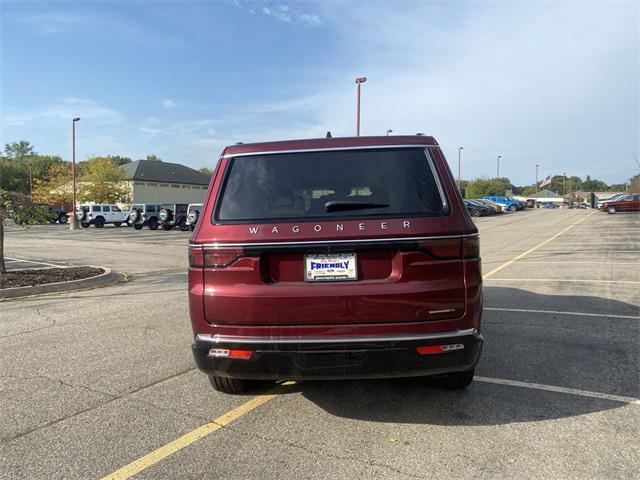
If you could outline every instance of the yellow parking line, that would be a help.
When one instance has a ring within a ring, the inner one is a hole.
[[[568,231],[591,216],[596,212],[594,211],[557,233],[547,239],[539,244],[520,254],[515,257],[483,275],[483,279],[487,279],[503,269],[509,266],[518,260],[526,256],[544,246],[556,238],[560,236]]]
[[[164,459],[212,433],[215,431],[228,425],[239,418],[264,404],[278,395],[283,393],[292,386],[295,382],[285,382],[266,392],[257,396],[210,422],[201,426],[157,449],[124,466],[112,473],[102,478],[102,480],[122,480],[127,479]]]

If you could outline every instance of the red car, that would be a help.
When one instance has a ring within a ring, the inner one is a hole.
[[[189,244],[189,307],[195,340],[192,348],[197,366],[208,375],[214,389],[230,393],[242,392],[256,380],[372,378],[438,375],[446,388],[464,388],[471,383],[484,341],[479,331],[482,309],[482,283],[478,232],[465,207],[440,147],[431,136],[385,136],[381,137],[332,138],[235,145],[225,148],[213,175],[201,216]]]
[[[614,214],[618,212],[636,211],[640,211],[640,194],[632,194],[619,197],[615,200],[609,201],[605,201],[602,205],[602,210],[607,212],[610,214]]]

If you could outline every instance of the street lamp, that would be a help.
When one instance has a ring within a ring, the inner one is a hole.
[[[537,191],[538,185],[538,172],[539,164],[537,164],[535,165],[536,169],[536,173],[535,177],[536,179],[535,183],[536,187],[536,191]]]
[[[360,108],[361,86],[362,83],[366,82],[367,78],[365,77],[358,77],[355,81],[357,86],[357,90],[356,123],[356,136],[360,136]]]
[[[72,119],[72,209],[70,213],[70,230],[72,231],[78,229],[78,221],[76,213],[76,163],[75,159],[76,155],[76,135],[75,131],[76,123],[80,120],[79,116]]]
[[[461,151],[465,148],[461,146],[458,149],[458,186],[460,189],[461,181]]]
[[[500,160],[502,157],[503,156],[499,155],[497,157],[497,177],[495,178],[499,179],[500,177],[499,172],[500,164]]]
[[[563,172],[563,180],[562,195],[564,199],[565,191],[565,185],[566,173]]]
[[[393,130],[391,129],[387,129],[386,132],[386,136],[389,136],[392,132],[393,134]]]

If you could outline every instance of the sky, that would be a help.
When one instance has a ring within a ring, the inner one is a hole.
[[[458,147],[462,146],[462,178],[495,177],[497,156],[501,154],[500,173],[517,185],[533,184],[538,163],[540,179],[553,174],[591,176],[612,183],[623,182],[640,171],[634,157],[640,158],[640,9],[636,1],[576,2],[478,2],[214,0],[210,1],[0,1],[0,41],[1,105],[0,141],[29,140],[38,152],[71,158],[71,118],[78,116],[77,159],[98,155],[119,155],[137,159],[149,154],[197,168],[214,166],[223,148],[232,143],[321,137],[330,130],[334,137],[355,135],[355,77],[367,76],[362,88],[362,135],[426,133],[437,138],[453,170],[457,171]]]

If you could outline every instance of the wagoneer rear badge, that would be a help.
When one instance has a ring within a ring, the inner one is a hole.
[[[340,232],[344,231],[344,223],[336,223],[333,227],[323,224],[317,224],[313,225],[313,231],[317,233],[324,231],[328,232],[333,231]],[[359,223],[355,226],[357,231],[365,231],[371,228],[376,228],[371,226],[371,224]],[[377,225],[378,230],[384,231],[389,229],[389,221],[380,221]],[[301,229],[300,225],[293,225],[292,227],[282,230],[296,234],[300,233]],[[259,233],[261,226],[249,226],[249,233],[254,235]],[[410,220],[402,220],[402,228],[407,229],[412,228]],[[275,224],[271,229],[270,234],[279,234],[281,229]]]

